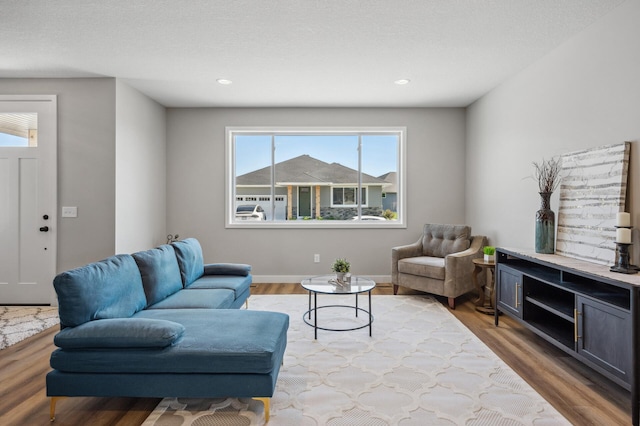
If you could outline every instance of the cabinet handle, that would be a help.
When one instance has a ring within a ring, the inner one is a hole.
[[[574,341],[577,343],[581,336],[578,335],[578,317],[581,313],[576,309],[574,307]]]
[[[521,286],[516,282],[515,300],[515,306],[516,310],[518,308],[520,304],[519,303],[519,289]]]

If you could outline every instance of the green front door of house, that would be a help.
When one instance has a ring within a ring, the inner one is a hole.
[[[298,210],[298,217],[311,217],[311,187],[299,187]]]

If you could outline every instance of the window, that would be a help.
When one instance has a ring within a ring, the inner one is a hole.
[[[0,113],[0,147],[37,147],[37,113]]]
[[[356,227],[361,226],[404,227],[404,183],[403,158],[406,130],[402,128],[329,129],[325,128],[304,129],[290,128],[281,129],[267,128],[227,128],[227,227],[265,226],[270,227]],[[264,211],[264,220],[249,221],[235,213],[240,205],[251,205]]]
[[[356,199],[356,195],[358,191],[358,187],[333,187],[333,206],[352,206],[361,203],[362,207],[367,207],[366,195],[367,187],[361,188],[361,194],[362,194],[360,199]]]

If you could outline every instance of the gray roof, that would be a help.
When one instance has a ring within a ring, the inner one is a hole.
[[[301,155],[275,164],[275,178],[277,186],[289,184],[296,185],[301,184],[318,185],[345,184],[358,185],[358,171],[336,163],[327,163],[307,155]],[[236,177],[236,185],[243,186],[259,186],[270,185],[271,173],[271,166]],[[362,173],[362,183],[366,185],[389,185],[386,181],[367,174]]]
[[[387,173],[377,177],[391,184],[384,190],[388,193],[397,193],[397,173],[395,172],[389,172]]]

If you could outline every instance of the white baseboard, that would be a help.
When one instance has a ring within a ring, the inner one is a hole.
[[[295,276],[289,275],[285,276],[265,275],[253,275],[253,284],[268,283],[299,283],[303,280],[310,277],[308,276]],[[377,283],[391,283],[391,276],[379,275],[366,275],[366,277],[371,279]]]

